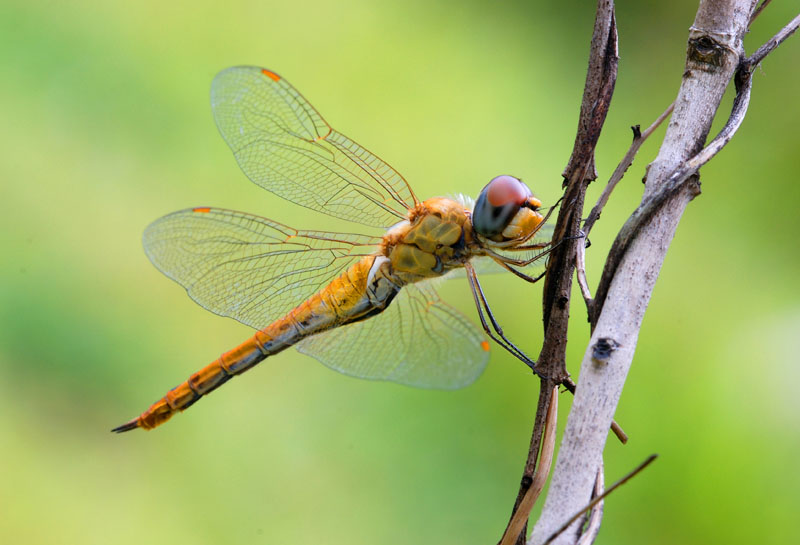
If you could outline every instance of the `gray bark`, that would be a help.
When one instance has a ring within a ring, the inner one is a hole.
[[[609,430],[635,350],[641,324],[663,261],[685,207],[697,192],[697,184],[690,184],[670,198],[635,237],[616,270],[581,365],[579,384],[560,447],[549,490],[541,515],[534,528],[529,545],[539,545],[545,542],[557,528],[588,503],[602,460],[602,454]],[[655,193],[676,169],[702,149],[723,94],[733,76],[743,52],[742,39],[756,0],[702,0],[689,35],[686,65],[675,108],[658,155],[649,168],[643,201]],[[599,339],[610,339],[616,348],[602,363],[592,358],[593,348]],[[558,544],[575,544],[579,537],[580,521],[551,541]]]

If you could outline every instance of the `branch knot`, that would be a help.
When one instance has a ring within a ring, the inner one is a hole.
[[[735,39],[730,34],[710,32],[693,26],[690,30],[688,42],[687,61],[687,70],[694,68],[709,71],[714,71],[718,68],[723,66],[730,57],[738,60],[739,54],[729,43]]]

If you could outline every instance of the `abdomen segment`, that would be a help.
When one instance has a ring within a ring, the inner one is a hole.
[[[185,410],[201,398],[237,375],[251,368],[265,359],[295,344],[307,336],[363,318],[382,310],[385,305],[375,307],[376,302],[368,296],[366,288],[370,270],[375,258],[371,255],[357,262],[323,289],[291,311],[283,318],[274,322],[237,347],[223,354],[219,358],[192,375],[184,382],[171,390],[138,417],[112,430],[119,433],[139,428],[152,429],[164,423],[177,412]]]
[[[190,376],[188,380],[175,387],[138,417],[112,430],[119,433],[138,428],[152,429],[167,421],[176,412],[185,410],[201,398],[237,375],[251,368],[268,357],[298,342],[302,337],[296,327],[289,323],[276,322],[265,330],[257,332],[254,336],[232,350],[223,354],[216,360]],[[275,329],[277,325],[285,330],[280,340],[269,336],[270,329]]]

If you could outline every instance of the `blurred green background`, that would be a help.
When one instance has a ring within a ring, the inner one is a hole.
[[[574,137],[594,12],[593,2],[291,2],[9,2],[0,4],[0,95],[4,130],[0,131],[0,427],[0,543],[287,543],[495,543],[502,533],[516,493],[530,435],[538,381],[498,348],[481,380],[461,392],[436,392],[346,378],[291,350],[267,362],[154,432],[113,435],[108,430],[139,413],[171,387],[252,333],[247,327],[204,311],[148,262],[139,243],[144,226],[161,215],[188,206],[212,205],[240,209],[303,227],[332,227],[328,219],[287,204],[246,180],[212,122],[208,100],[210,80],[223,67],[240,64],[266,65],[292,81],[335,127],[393,163],[422,197],[462,192],[473,195],[496,174],[513,173],[524,178],[545,203],[555,202]],[[702,172],[703,194],[688,207],[655,291],[617,418],[632,438],[624,448],[612,439],[606,451],[606,480],[611,483],[654,451],[660,461],[609,499],[600,543],[788,543],[794,538],[798,500],[800,303],[797,236],[800,37],[793,37],[770,57],[756,75],[749,116],[731,144]],[[602,179],[591,188],[590,203],[627,148],[632,124],[648,125],[671,101],[679,86],[687,33],[697,2],[619,3],[621,61],[616,93],[596,158]],[[540,287],[493,276],[484,284],[507,333],[535,356],[541,343]],[[594,286],[613,235],[641,197],[643,168],[656,154],[663,128],[647,143],[593,233],[588,268]],[[745,41],[750,52],[794,16],[792,2],[774,3],[756,23]],[[570,348],[571,372],[576,373],[588,336],[582,303],[576,298]],[[467,286],[458,280],[443,286],[444,296],[474,317]],[[570,396],[562,394],[562,426]]]

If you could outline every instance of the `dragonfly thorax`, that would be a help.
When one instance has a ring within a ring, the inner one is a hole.
[[[473,239],[469,217],[471,213],[459,203],[451,199],[439,197],[427,200],[421,203],[410,212],[408,220],[396,225],[384,236],[382,248],[383,255],[389,259],[393,274],[406,284],[429,278],[441,276],[453,269],[462,266],[465,260],[471,255],[469,247]]]

